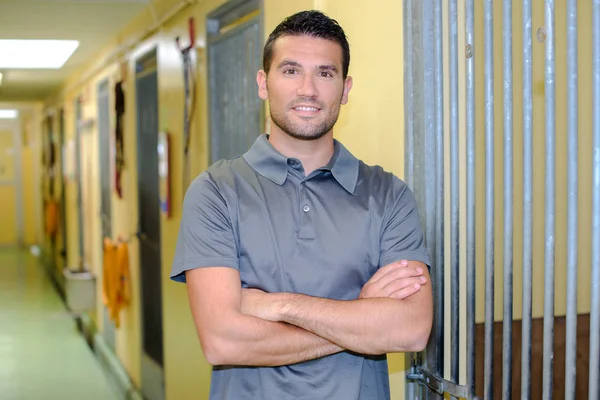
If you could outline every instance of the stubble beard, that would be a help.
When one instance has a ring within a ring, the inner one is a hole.
[[[272,123],[274,124],[286,134],[295,139],[308,141],[320,139],[330,131],[338,120],[339,112],[329,113],[324,121],[317,125],[312,125],[308,119],[305,124],[292,122],[290,118],[284,112],[280,113],[275,111],[270,106],[270,114]],[[290,110],[294,107],[291,106],[286,108]],[[319,108],[323,111],[323,106]]]

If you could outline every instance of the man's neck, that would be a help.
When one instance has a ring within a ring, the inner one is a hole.
[[[326,165],[330,160],[334,153],[333,131],[331,131],[319,139],[311,140],[302,140],[294,138],[283,132],[272,132],[269,137],[269,141],[275,149],[288,158],[295,158],[301,161],[306,177],[315,170]]]

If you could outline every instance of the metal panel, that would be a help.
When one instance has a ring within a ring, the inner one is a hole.
[[[544,311],[543,370],[543,399],[548,400],[552,398],[553,392],[554,329],[554,278],[555,234],[555,150],[556,133],[555,122],[555,51],[554,28],[554,0],[545,0],[545,27],[546,33],[545,46],[545,123],[546,145],[546,158],[545,169],[546,173],[545,190],[545,251],[544,255],[545,265],[544,292]]]
[[[210,114],[210,135],[211,163],[221,159],[229,159],[240,155],[247,151],[258,135],[262,134],[262,115],[263,109],[261,100],[258,98],[255,80],[256,74],[261,65],[261,49],[259,25],[259,18],[255,17],[226,33],[210,39],[208,49]]]
[[[419,357],[419,363],[430,373],[440,376],[443,370],[444,316],[444,275],[443,264],[438,264],[439,257],[437,253],[439,236],[443,231],[438,224],[442,222],[442,218],[436,219],[437,208],[439,204],[438,198],[441,194],[436,186],[444,183],[438,181],[436,164],[437,142],[440,138],[436,133],[436,69],[435,36],[436,26],[435,21],[434,0],[423,1],[412,1],[411,15],[412,19],[411,30],[407,35],[411,37],[413,62],[411,82],[413,90],[412,103],[414,164],[412,169],[413,181],[413,192],[419,208],[426,244],[429,250],[433,264],[432,281],[434,308],[434,325],[429,343],[423,357]],[[443,399],[441,395],[434,391],[429,391],[422,386],[417,386],[416,397],[426,399]]]
[[[577,255],[578,239],[578,210],[577,206],[578,202],[578,53],[577,0],[567,0],[567,89],[568,149],[568,196],[567,237],[567,289],[566,346],[565,385],[565,400],[575,400],[576,379],[577,339],[577,267],[578,259]]]

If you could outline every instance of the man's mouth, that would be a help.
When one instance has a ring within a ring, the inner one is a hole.
[[[320,110],[320,109],[316,107],[304,106],[298,106],[293,108],[298,111],[315,112]]]

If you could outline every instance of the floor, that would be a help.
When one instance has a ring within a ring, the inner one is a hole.
[[[108,379],[82,335],[78,332],[74,319],[65,308],[54,287],[35,257],[21,250],[0,249],[0,398],[4,400],[25,400],[50,399],[73,400],[113,400],[119,398],[111,387]]]

